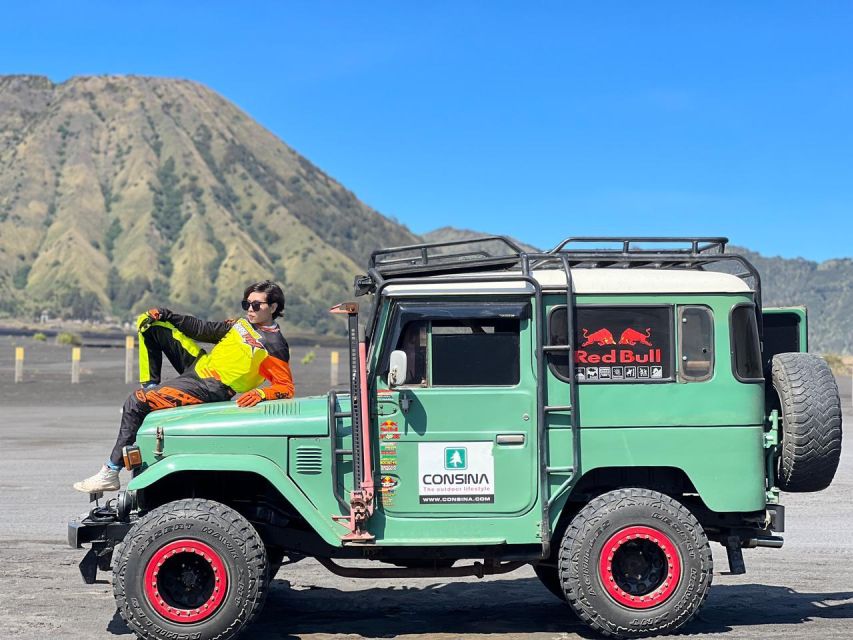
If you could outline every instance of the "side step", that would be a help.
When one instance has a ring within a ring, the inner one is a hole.
[[[353,578],[394,578],[417,577],[460,577],[475,576],[479,578],[489,575],[509,573],[529,563],[521,561],[500,562],[492,560],[456,567],[417,567],[377,568],[345,567],[328,558],[315,557],[315,559],[332,573],[339,576]]]

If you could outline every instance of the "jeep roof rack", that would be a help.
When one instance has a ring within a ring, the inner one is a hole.
[[[372,252],[368,267],[385,277],[410,277],[476,271],[508,269],[519,264],[520,256],[525,250],[506,236],[487,236],[484,237],[433,243],[427,243],[382,249]],[[457,248],[462,251],[453,251]]]
[[[548,253],[594,251],[598,253],[685,253],[691,255],[696,255],[704,253],[724,253],[728,238],[723,237],[607,237],[568,237],[552,249]],[[569,249],[565,247],[574,243],[617,243],[622,245],[621,249],[596,248],[588,249]],[[637,247],[638,243],[647,244],[668,245],[685,244],[689,247]]]
[[[706,270],[712,265],[747,282],[754,292],[759,330],[763,337],[761,280],[757,269],[742,255],[725,253],[728,238],[695,236],[570,236],[548,251],[527,251],[507,236],[485,236],[452,241],[417,244],[376,250],[371,255],[367,275],[355,278],[355,294],[360,295],[380,291],[392,280],[405,279],[407,284],[429,281],[433,276],[454,276],[480,280],[488,272],[509,276],[514,271],[519,272],[518,277],[531,278],[534,271],[544,269],[610,268],[683,269]],[[601,245],[617,245],[609,248]]]
[[[728,237],[667,237],[663,236],[643,237],[595,236],[568,237],[547,252],[527,251],[511,239],[504,236],[487,236],[477,238],[402,246],[377,250],[371,254],[367,278],[359,278],[358,293],[373,291],[383,281],[394,278],[427,278],[432,276],[497,271],[548,269],[561,268],[561,261],[556,258],[563,255],[571,268],[603,268],[704,269],[715,263],[739,263],[740,267],[731,274],[744,280],[751,279],[750,283],[760,302],[760,280],[757,270],[743,256],[725,253]]]

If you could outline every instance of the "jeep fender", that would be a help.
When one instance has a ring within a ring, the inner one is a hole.
[[[174,473],[198,471],[229,472],[229,471],[254,473],[264,478],[281,493],[325,542],[335,547],[341,546],[340,533],[344,532],[343,528],[333,523],[330,515],[320,513],[315,506],[293,482],[281,467],[269,459],[262,456],[250,454],[174,454],[147,468],[144,472],[132,479],[127,488],[130,492],[150,487]]]

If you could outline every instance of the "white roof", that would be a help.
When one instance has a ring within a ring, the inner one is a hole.
[[[713,272],[681,269],[619,269],[613,268],[601,269],[581,268],[571,270],[575,294],[733,293],[747,293],[752,291],[745,281],[733,275]],[[426,284],[390,284],[384,291],[385,295],[397,297],[423,295],[432,295],[512,293],[533,294],[533,287],[523,280],[498,282],[478,281],[478,276],[488,277],[495,274],[476,273],[463,275],[432,276]],[[543,288],[565,286],[566,280],[564,272],[558,269],[534,271],[533,275]],[[443,279],[463,277],[471,282],[457,283],[442,283]],[[521,272],[500,272],[504,275],[519,275]]]

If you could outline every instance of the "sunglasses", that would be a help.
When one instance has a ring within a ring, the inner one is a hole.
[[[262,305],[269,304],[268,302],[264,301],[254,301],[242,300],[241,305],[243,310],[249,310],[249,308],[256,312],[260,310]]]

